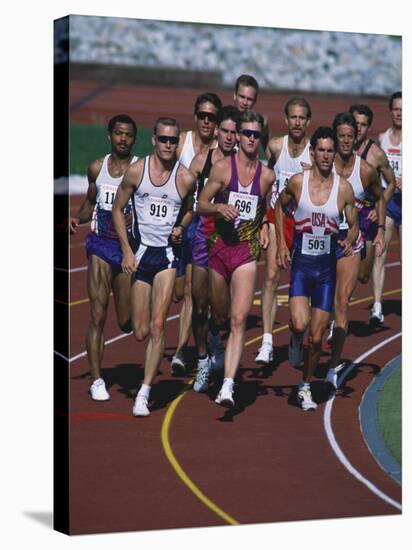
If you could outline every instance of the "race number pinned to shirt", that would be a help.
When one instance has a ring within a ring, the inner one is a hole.
[[[112,211],[113,204],[116,194],[117,190],[117,186],[110,185],[106,184],[102,184],[100,187],[99,201],[98,202],[100,210]]]
[[[242,193],[231,191],[230,190],[228,204],[232,205],[239,210],[240,214],[238,219],[246,221],[253,220],[255,219],[257,211],[258,199],[258,195],[251,195],[246,193]]]
[[[159,197],[149,196],[144,200],[143,215],[143,222],[151,224],[172,225],[173,223],[174,199],[166,199]]]
[[[393,149],[388,149],[386,153],[387,157],[396,177],[401,177],[402,175],[402,154],[401,149],[391,148]]]
[[[315,235],[308,233],[303,233],[302,240],[302,254],[314,256],[318,256],[328,254],[330,254],[331,243],[330,238],[331,240],[331,235]]]

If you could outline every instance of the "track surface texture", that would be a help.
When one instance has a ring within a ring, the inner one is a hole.
[[[274,362],[267,367],[257,365],[254,359],[261,342],[261,319],[258,292],[248,320],[245,346],[235,390],[235,407],[230,410],[220,408],[213,402],[221,382],[218,375],[206,394],[196,394],[190,387],[195,368],[193,342],[191,342],[192,370],[190,376],[178,378],[171,377],[169,361],[176,348],[180,305],[172,305],[167,328],[165,356],[151,394],[151,415],[147,418],[134,418],[131,413],[133,400],[143,376],[144,344],[137,343],[131,335],[123,335],[117,327],[112,299],[105,330],[106,346],[102,373],[112,398],[107,402],[93,402],[88,395],[90,380],[85,349],[85,336],[89,315],[86,287],[86,260],[84,240],[89,227],[82,227],[70,240],[70,520],[72,534],[143,530],[314,519],[399,514],[403,489],[378,464],[367,447],[360,429],[359,406],[365,390],[391,359],[401,352],[401,336],[401,276],[398,242],[390,245],[384,300],[385,326],[372,330],[367,323],[372,299],[372,285],[357,285],[350,309],[350,322],[344,357],[350,362],[362,357],[345,378],[335,398],[330,400],[323,381],[330,351],[327,345],[312,384],[313,395],[319,406],[316,412],[303,412],[296,402],[297,385],[301,378],[301,371],[290,366],[287,359],[289,313],[286,300],[279,306],[274,338],[276,348]],[[178,117],[183,127],[191,127],[193,99],[203,90],[150,89],[116,84],[72,110],[72,120],[84,122],[104,122],[119,110],[135,116],[138,124],[150,126],[158,115],[165,114]],[[307,95],[315,115],[311,128],[330,123],[335,113],[356,102],[368,102],[375,113],[374,129],[377,134],[389,124],[386,100],[341,97],[327,98]],[[283,106],[288,96],[261,93],[257,108],[269,116],[272,133],[283,133]],[[71,103],[78,102],[98,87],[94,82],[72,82]],[[286,296],[288,292],[289,272],[283,271],[279,294]],[[332,446],[325,427],[327,415],[338,452]],[[256,292],[261,290],[263,276],[263,255],[260,262]],[[74,195],[71,199],[71,215],[75,214],[82,198]],[[232,101],[230,91],[220,93],[224,103]],[[56,277],[68,275],[64,272],[56,271]]]

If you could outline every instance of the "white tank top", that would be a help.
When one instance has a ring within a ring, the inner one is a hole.
[[[295,174],[302,172],[303,170],[301,162],[311,164],[310,151],[310,143],[308,142],[301,154],[297,157],[291,157],[288,148],[288,135],[284,135],[283,139],[281,152],[274,168],[276,179],[273,185],[273,193],[271,202],[271,206],[273,207],[279,195],[286,185],[289,179]]]
[[[331,235],[336,235],[338,232],[339,221],[340,215],[338,207],[338,194],[340,178],[336,173],[333,176],[333,183],[331,191],[327,201],[322,205],[318,206],[313,204],[310,198],[309,187],[309,179],[310,173],[308,170],[303,172],[302,192],[294,215],[295,221],[295,230],[297,234],[302,234],[302,245],[301,254],[317,256],[331,253]]]
[[[196,154],[194,149],[193,142],[193,131],[189,130],[186,134],[185,140],[183,146],[181,154],[178,160],[183,165],[188,169],[189,169],[190,164]]]
[[[177,171],[180,165],[179,162],[176,162],[166,182],[161,185],[154,185],[150,178],[150,156],[146,156],[144,163],[144,173],[140,184],[133,196],[134,207],[133,212],[134,219],[133,228],[133,237],[146,246],[161,247],[169,246],[169,238],[176,221],[179,212],[182,205],[182,198],[177,190],[176,179]]]
[[[386,154],[389,161],[393,169],[396,178],[402,177],[402,142],[398,145],[394,145],[391,140],[390,137],[392,133],[392,129],[390,128],[385,131],[380,145]],[[386,187],[386,183],[382,177],[383,186]]]
[[[363,186],[360,173],[360,169],[362,160],[360,156],[355,155],[355,161],[353,169],[351,175],[346,179],[351,185],[354,193],[355,201],[355,206],[359,212],[364,206],[364,201],[368,196]],[[339,227],[341,229],[348,229],[348,225],[344,213],[342,215],[342,220]],[[333,168],[333,172],[336,172],[336,168],[334,163]]]
[[[95,181],[97,189],[96,203],[93,214],[91,225],[91,230],[100,236],[105,238],[118,239],[117,234],[113,226],[111,213],[113,204],[117,189],[123,178],[123,175],[116,177],[112,177],[109,172],[108,165],[108,159],[112,155],[108,154],[104,157],[102,167]],[[124,212],[130,211],[131,202],[129,202]],[[136,161],[138,157],[133,155],[130,164]]]

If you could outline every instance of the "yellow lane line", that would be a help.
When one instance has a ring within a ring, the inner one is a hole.
[[[373,296],[369,296],[364,298],[352,301],[349,304],[349,306],[351,306],[363,303],[373,299]],[[392,295],[403,291],[401,290],[403,289],[399,288],[397,289],[396,289],[389,291],[383,293],[382,296],[387,296]]]
[[[225,512],[206,496],[189,477],[180,465],[173,452],[171,447],[169,433],[174,413],[188,391],[189,391],[195,379],[192,379],[182,391],[179,396],[174,399],[168,407],[162,424],[161,433],[161,441],[166,456],[177,475],[181,480],[198,499],[207,507],[230,525],[241,525],[238,521]],[[247,347],[262,339],[262,335],[246,341],[243,347]],[[373,296],[368,297],[350,302],[348,306],[351,306],[371,300]],[[273,330],[273,334],[278,333],[290,327],[287,323]],[[402,289],[395,289],[395,290],[384,292],[383,297],[401,292]]]
[[[202,492],[191,480],[176,459],[171,447],[169,439],[169,430],[173,415],[178,405],[185,395],[191,388],[193,380],[182,390],[182,392],[171,404],[168,408],[162,425],[161,434],[161,439],[164,451],[173,468],[178,476],[194,495],[208,508],[216,514],[227,523],[231,525],[239,525],[239,522],[226,513],[207,497]]]
[[[90,301],[89,298],[84,298],[86,299],[83,299],[75,301],[68,303],[57,299],[55,300],[56,302],[64,305],[68,305],[70,307],[86,303]],[[110,292],[110,296],[113,296],[113,292]]]

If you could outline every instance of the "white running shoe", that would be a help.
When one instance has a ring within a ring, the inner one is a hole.
[[[292,366],[296,368],[300,366],[303,360],[303,334],[298,337],[296,335],[293,331],[292,333],[288,349],[288,357],[289,361],[292,365]]]
[[[329,326],[329,333],[326,340],[327,344],[331,345],[332,343],[333,335],[333,331],[335,326],[335,322],[336,321],[332,320]]]
[[[199,360],[197,364],[197,370],[196,379],[193,386],[194,391],[199,392],[206,392],[208,389],[208,384],[210,372],[210,360],[207,356],[207,358]]]
[[[210,362],[211,370],[214,371],[222,370],[224,367],[224,351],[225,353],[224,344],[220,335],[215,335],[209,334],[208,341],[209,352],[211,357]]]
[[[338,375],[335,369],[333,368],[329,368],[327,374],[325,378],[325,383],[327,383],[333,386],[334,389],[337,389],[338,385],[337,380],[338,382]]]
[[[273,347],[272,345],[267,343],[263,343],[261,347],[260,347],[258,351],[258,355],[256,356],[255,361],[257,363],[266,364],[266,365],[270,363],[273,359]]]
[[[186,363],[184,357],[184,355],[182,351],[178,351],[172,358],[171,363],[172,376],[184,376],[186,373]]]
[[[134,402],[133,409],[133,415],[137,417],[142,416],[142,417],[149,416],[150,412],[148,408],[148,398],[144,395],[140,395],[138,394]]]
[[[301,405],[302,409],[306,411],[311,410],[315,410],[317,409],[317,405],[312,399],[312,397],[311,392],[309,387],[308,387],[303,386],[299,388],[298,395],[298,399]]]
[[[101,378],[99,378],[94,381],[90,387],[90,394],[92,399],[98,401],[106,401],[110,399],[110,396],[106,389],[105,381]]]
[[[377,327],[382,325],[384,321],[384,316],[382,312],[382,307],[381,303],[377,302],[375,302],[371,308],[370,312],[369,323],[372,326]]]
[[[233,382],[224,381],[220,391],[215,400],[216,404],[226,407],[234,407],[233,390]]]

